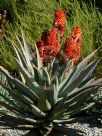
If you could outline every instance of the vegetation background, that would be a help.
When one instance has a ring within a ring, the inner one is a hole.
[[[102,0],[0,0],[0,12],[2,15],[5,9],[7,12],[5,22],[3,25],[5,33],[5,35],[16,42],[15,33],[20,36],[20,28],[21,26],[24,30],[29,44],[30,44],[33,50],[34,46],[34,42],[38,40],[40,37],[42,31],[51,27],[52,22],[55,8],[61,8],[65,11],[66,17],[66,23],[65,28],[66,26],[66,31],[64,35],[67,36],[70,34],[71,30],[74,25],[80,25],[80,26],[82,30],[82,41],[81,58],[79,59],[82,59],[89,54],[94,50],[100,47],[97,54],[96,54],[95,58],[98,58],[102,56],[101,51],[102,53],[102,11],[101,7],[102,3]],[[17,70],[17,66],[15,62],[14,55],[12,47],[12,45],[7,42],[4,36],[2,36],[0,40],[0,65],[4,66],[4,67],[13,72]],[[100,76],[102,75],[101,71],[102,69],[102,61],[101,61],[98,66],[96,70],[97,75]]]

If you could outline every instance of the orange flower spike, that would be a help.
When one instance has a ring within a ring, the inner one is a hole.
[[[61,9],[57,9],[56,11],[55,9],[55,14],[53,24],[54,27],[58,28],[58,29],[60,32],[61,36],[62,36],[64,32],[65,22],[65,15],[63,10]]]
[[[47,40],[48,46],[54,46],[56,41],[57,31],[58,30],[54,27],[48,31],[48,35]]]
[[[73,27],[71,34],[72,35],[68,38],[67,39],[64,47],[65,47],[64,53],[65,53],[66,58],[71,58],[74,62],[75,64],[77,62],[80,56],[80,52],[81,38],[81,30],[79,26],[74,26],[76,27]]]
[[[64,46],[64,52],[66,57],[71,58],[73,57],[73,50],[74,44],[73,39],[74,38],[70,37],[66,39],[66,42]]]
[[[53,50],[54,54],[54,56],[57,56],[60,50],[60,44],[57,40],[56,42]]]
[[[53,27],[50,29],[50,30],[42,32],[41,39],[41,40],[36,43],[41,57],[42,57],[43,61],[49,59],[50,59],[51,55],[53,54],[53,55],[57,54],[58,51],[56,51],[60,49],[57,49],[56,44],[56,40],[57,32],[58,32],[57,28]]]
[[[72,37],[68,37],[67,39],[66,37],[66,42],[64,46],[66,49],[69,45],[70,47],[74,42],[73,43],[73,38]]]
[[[73,37],[74,42],[75,42],[79,45],[81,45],[81,39],[82,41],[81,36],[81,30],[79,26],[74,26],[76,27],[73,27],[71,34],[72,39]]]
[[[59,53],[60,49],[60,44],[58,40],[57,41],[57,36],[58,32],[57,28],[53,27],[51,27],[53,28],[49,30],[49,33],[47,41],[50,54],[51,56],[53,54],[55,56]]]
[[[68,37],[70,38],[67,38],[66,42],[64,48],[65,46],[64,53],[65,58],[69,58],[73,60],[75,64],[77,62],[80,56],[80,46],[76,43],[74,41],[72,37]]]

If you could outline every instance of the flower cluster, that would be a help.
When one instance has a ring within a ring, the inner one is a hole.
[[[39,50],[41,56],[44,62],[46,59],[50,59],[51,54],[52,55],[57,56],[58,52],[59,54],[60,48],[60,38],[62,35],[64,31],[64,14],[63,10],[59,9],[58,8],[55,12],[55,15],[53,23],[52,28],[47,31],[42,32],[41,39],[42,40],[40,40],[36,43]]]
[[[64,11],[62,9],[59,9],[55,10],[55,12],[52,28],[46,31],[42,32],[41,38],[36,44],[38,48],[40,55],[43,61],[50,59],[50,58],[52,55],[56,57],[59,54],[60,50],[60,42],[61,38],[63,35],[65,27],[65,18]],[[63,55],[66,60],[68,58],[73,60],[75,64],[77,62],[80,56],[81,37],[81,31],[79,26],[74,26],[76,27],[73,27],[71,34],[66,40],[65,44],[64,45],[64,50]]]
[[[50,30],[42,32],[41,39],[41,40],[36,43],[39,50],[39,52],[43,60],[44,61],[51,58],[49,57],[53,54],[55,56],[59,53],[60,49],[60,43],[57,39],[56,36],[57,38],[57,29],[53,27],[50,29]]]
[[[80,56],[80,52],[81,38],[81,31],[79,26],[75,26],[77,27],[73,27],[72,31],[71,36],[66,39],[66,44],[65,42],[64,49],[65,57],[72,58],[72,60],[76,63],[78,60]]]
[[[65,17],[63,10],[60,9],[58,10],[59,9],[55,10],[55,16],[53,22],[53,26],[57,28],[58,28],[59,32],[60,30],[60,35],[63,36],[64,31]]]

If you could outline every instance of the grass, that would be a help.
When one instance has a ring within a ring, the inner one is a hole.
[[[86,3],[82,1],[72,0],[59,0],[59,2],[56,2],[56,0],[5,0],[1,0],[1,3],[0,8],[2,13],[6,8],[7,12],[7,19],[5,25],[5,35],[15,41],[16,41],[14,34],[16,32],[19,36],[20,34],[20,28],[21,26],[24,30],[26,34],[28,41],[32,47],[33,49],[34,41],[35,41],[39,39],[42,31],[51,27],[54,11],[57,8],[63,8],[65,12],[66,16],[66,31],[64,35],[67,36],[70,34],[71,30],[74,25],[80,25],[80,26],[82,30],[82,48],[81,59],[82,59],[89,54],[94,50],[99,47],[101,47],[100,48],[95,58],[99,58],[101,56],[102,48],[102,28],[101,30],[102,24],[101,26],[102,19],[102,15],[95,6],[90,3],[91,4],[86,4]],[[14,59],[14,54],[12,48],[12,47],[3,37],[0,42],[0,64],[8,69],[12,71],[17,69],[17,66]],[[102,68],[102,64],[100,63],[97,68],[97,72],[99,72]]]

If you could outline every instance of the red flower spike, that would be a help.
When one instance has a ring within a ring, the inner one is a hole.
[[[60,43],[56,41],[56,42],[53,49],[54,55],[55,56],[57,56],[60,50]]]
[[[47,40],[48,46],[54,46],[56,41],[57,32],[58,32],[56,28],[54,26],[53,28],[49,30]]]
[[[49,30],[48,41],[47,40],[49,47],[50,50],[49,50],[51,53],[52,54],[55,56],[57,55],[60,50],[60,44],[58,40],[58,36],[57,38],[58,34],[57,36],[58,32],[57,28],[53,27],[51,27],[53,28]]]
[[[79,26],[74,26],[76,27],[73,27],[71,34],[71,36],[75,42],[79,45],[81,45],[81,30]]]
[[[48,35],[49,35],[48,31],[47,30],[43,32],[42,31],[41,39],[44,43],[44,46],[48,45],[47,44]]]
[[[71,58],[74,62],[75,64],[77,62],[80,56],[80,52],[81,38],[81,31],[79,26],[74,26],[76,27],[73,27],[71,34],[71,36],[69,38],[68,37],[64,46],[65,49],[64,50],[65,56],[64,54],[65,58]]]
[[[41,39],[41,40],[36,43],[39,51],[40,55],[41,56],[43,61],[49,59],[50,59],[51,55],[52,55],[56,56],[58,53],[60,49],[60,44],[57,40],[57,35],[58,29],[54,27],[53,26],[50,30],[42,32]]]
[[[69,46],[73,44],[73,39],[74,38],[70,37],[66,39],[66,41],[65,46],[64,44],[65,49]]]
[[[65,19],[65,15],[63,10],[62,9],[59,9],[55,10],[55,15],[54,19],[53,24],[54,27],[58,28],[59,32],[60,30],[61,37],[63,35],[64,31]]]
[[[75,64],[77,62],[80,56],[80,46],[76,43],[74,41],[72,37],[68,38],[67,38],[66,42],[64,47],[65,47],[64,53],[66,54],[64,54],[65,58],[69,58],[73,60]]]

